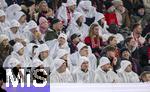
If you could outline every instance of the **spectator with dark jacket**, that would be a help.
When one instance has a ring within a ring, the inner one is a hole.
[[[146,41],[145,46],[141,47],[139,50],[140,59],[140,63],[142,67],[149,66],[150,66],[150,34],[147,34],[146,39]]]

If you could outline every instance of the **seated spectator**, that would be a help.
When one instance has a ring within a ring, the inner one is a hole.
[[[48,31],[46,33],[44,39],[45,37],[45,41],[49,41],[52,40],[57,39],[62,30],[63,26],[62,22],[58,19],[53,19],[51,25],[51,29]]]
[[[140,76],[142,82],[147,83],[149,83],[150,81],[150,71],[144,71]]]
[[[81,42],[80,43],[79,42],[77,46],[78,50],[78,51],[74,53],[70,56],[71,62],[73,66],[73,70],[77,68],[78,67],[80,63],[79,64],[80,58],[80,57],[84,56],[88,58],[89,60],[89,68],[93,70],[95,70],[97,67],[97,60],[94,54],[92,53],[91,52],[91,48],[89,47],[85,44]]]
[[[119,44],[118,43],[118,47],[121,48],[119,49],[126,48],[130,51],[132,57],[138,59],[139,59],[139,50],[136,45],[136,43],[133,37],[127,37],[124,41]]]
[[[78,68],[72,73],[73,75],[74,81],[78,83],[94,83],[95,72],[94,71],[89,69],[89,61],[87,57],[81,57],[80,62],[80,64]]]
[[[141,35],[143,30],[141,25],[139,24],[134,24],[132,30],[131,37],[133,37],[133,38],[136,43],[134,45],[138,48],[142,47],[145,41],[145,37],[144,39]]]
[[[87,24],[89,26],[94,22],[96,13],[97,13],[96,8],[92,6],[92,5],[91,1],[83,1],[79,2],[79,4],[77,8],[77,11],[81,13],[85,16],[86,19],[85,24]]]
[[[143,29],[150,23],[150,19],[149,15],[145,12],[145,7],[143,5],[139,5],[136,9],[135,14],[134,13],[131,17],[131,24],[132,26],[136,23],[142,24],[141,25]]]
[[[84,41],[85,37],[88,35],[89,31],[88,32],[89,27],[84,23],[84,15],[83,14],[79,12],[75,12],[73,16],[73,21],[72,19],[71,23],[66,30],[67,30],[67,33],[66,33],[68,37],[72,37],[70,36],[75,33],[77,34],[80,34],[80,37],[81,41]]]
[[[11,46],[12,44],[12,46],[17,42],[23,43],[25,46],[27,41],[23,34],[19,32],[20,23],[16,20],[13,20],[9,23],[11,23],[10,26],[10,30],[9,28],[6,34],[7,34],[9,38],[9,42]]]
[[[139,83],[140,81],[138,75],[134,72],[132,70],[132,66],[130,61],[124,60],[122,61],[121,62],[121,67],[118,71],[117,69],[118,76],[121,78],[121,82],[124,83]]]
[[[139,49],[140,60],[140,64],[142,67],[149,66],[150,64],[150,34],[147,34],[146,39],[145,37],[146,40],[145,45]]]
[[[126,48],[122,48],[121,51],[121,60],[126,60],[130,61],[132,65],[132,69],[135,73],[140,74],[141,74],[142,70],[141,66],[138,59],[133,58],[131,55],[130,51]],[[120,60],[120,62],[121,62],[121,61]]]
[[[96,83],[116,83],[120,82],[120,79],[118,75],[113,71],[112,71],[110,63],[111,63],[109,59],[106,57],[101,57],[99,61],[99,65],[96,71],[95,72],[95,79],[94,79]]]
[[[76,52],[77,51],[78,51],[77,45],[80,41],[80,37],[79,39],[80,35],[78,34],[73,34],[70,38],[71,40],[69,44],[70,50],[70,54],[72,54]]]
[[[2,78],[3,74],[1,72],[0,74],[0,92],[8,92],[6,90],[2,88],[4,81],[3,76]]]
[[[102,49],[101,56],[107,57],[110,61],[110,65],[111,64],[113,70],[116,72],[117,69],[120,68],[120,63],[118,57],[116,57],[116,48],[112,46],[108,46],[110,45],[106,46],[103,50]]]
[[[57,9],[57,13],[56,17],[64,23],[64,27],[65,25],[67,27],[70,23],[72,19],[73,16],[72,16],[75,10],[76,6],[76,2],[73,0],[67,0],[67,2],[66,3],[62,3],[61,7],[59,7],[58,11]]]
[[[92,24],[90,27],[89,32],[89,36],[86,37],[84,41],[86,42],[84,43],[91,47],[93,55],[94,54],[98,59],[100,56],[101,51],[103,44],[102,39],[103,38],[99,36],[99,30],[100,32],[99,27],[97,24]]]
[[[0,56],[0,67],[2,67],[4,61],[7,57],[8,56],[11,54],[12,50],[12,48],[9,44],[8,39],[9,39],[7,35],[1,34],[0,37],[0,53],[1,51]]]
[[[53,59],[56,58],[57,53],[55,52],[57,52],[61,49],[63,49],[67,51],[69,53],[70,53],[70,49],[68,45],[67,39],[67,35],[63,33],[61,33],[58,37],[58,39],[55,39],[51,41],[48,41],[46,42],[50,49],[51,53],[51,55]]]
[[[55,69],[50,75],[50,83],[73,83],[74,81],[72,76],[66,65],[66,62],[64,60],[60,59],[55,59],[54,63],[55,62],[54,64],[55,68]]]
[[[6,15],[4,11],[2,10],[0,10],[0,34],[6,34],[6,29],[9,28],[10,24],[8,20],[6,19]]]

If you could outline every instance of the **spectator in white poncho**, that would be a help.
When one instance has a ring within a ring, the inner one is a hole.
[[[121,82],[126,83],[138,83],[139,82],[139,78],[137,74],[136,73],[132,71],[132,67],[131,62],[126,60],[122,60],[121,63],[121,67],[118,71],[117,69],[118,74],[121,79]]]
[[[77,46],[78,50],[78,51],[72,54],[70,58],[71,60],[71,64],[73,65],[73,69],[75,69],[79,67],[80,66],[80,62],[79,62],[81,57],[84,56],[88,58],[89,60],[89,69],[94,70],[95,70],[97,66],[96,63],[97,65],[97,60],[94,54],[91,53],[91,48],[84,44],[85,43],[80,42],[80,44],[79,42]]]
[[[83,14],[79,12],[75,12],[73,15],[73,20],[72,20],[70,25],[68,26],[67,31],[67,35],[69,39],[71,36],[71,35],[75,34],[75,33],[80,35],[80,38],[83,42],[86,36],[87,36],[89,32],[88,33],[89,27],[83,22],[85,21],[84,16]]]
[[[67,0],[67,2],[66,3],[62,3],[62,6],[58,9],[57,14],[57,18],[62,21],[63,21],[64,25],[67,26],[68,26],[68,25],[71,21],[72,20],[72,16],[74,12],[76,5],[76,4],[75,0]]]
[[[58,53],[55,53],[59,51],[59,49],[63,49],[67,51],[69,53],[70,53],[70,49],[68,45],[67,39],[67,35],[63,33],[61,33],[58,37],[58,39],[55,39],[51,41],[48,41],[46,42],[50,49],[50,53],[54,60],[55,57],[56,59],[56,54]]]
[[[8,61],[12,58],[14,58],[18,60],[21,64],[21,67],[28,67],[29,63],[30,63],[29,59],[24,56],[24,46],[20,43],[16,42],[18,43],[15,43],[14,47],[13,45],[13,51],[10,56],[8,56],[4,62],[3,66],[4,65],[7,64],[7,60]]]
[[[55,53],[57,53],[56,58],[57,59],[62,59],[67,62],[67,66],[70,71],[72,71],[72,65],[70,59],[70,53],[64,49],[59,49],[58,52]]]
[[[50,78],[50,83],[73,83],[74,81],[72,76],[70,72],[67,68],[66,63],[64,60],[60,59],[55,59],[54,62],[55,62],[54,67],[55,65],[55,70],[51,73]]]
[[[99,65],[96,71],[95,72],[95,79],[94,79],[96,83],[116,83],[120,82],[120,79],[118,75],[113,71],[112,71],[110,63],[110,60],[106,57],[101,57],[99,61]]]
[[[38,46],[40,47],[37,48],[37,52],[33,60],[33,62],[37,62],[35,61],[39,60],[44,63],[44,67],[49,67],[51,72],[52,71],[53,71],[54,67],[53,63],[54,65],[53,60],[49,53],[49,48],[46,44],[42,44]]]
[[[6,15],[4,11],[2,10],[0,10],[0,34],[6,34],[6,32],[10,25],[9,21],[7,21]]]
[[[89,59],[86,57],[81,57],[80,60],[80,65],[73,73],[73,77],[75,82],[80,83],[93,83],[94,82],[95,72],[94,71],[89,69]]]

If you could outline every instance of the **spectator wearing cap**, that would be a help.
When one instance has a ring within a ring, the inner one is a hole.
[[[76,7],[76,3],[75,0],[67,0],[67,2],[66,3],[62,3],[62,4],[57,11],[57,18],[61,20],[62,22],[63,20],[64,25],[67,26],[68,26],[68,23],[69,25],[72,19],[72,16],[74,12]]]
[[[52,21],[51,25],[51,29],[48,31],[46,33],[44,39],[45,37],[45,41],[49,41],[55,39],[57,39],[62,30],[63,26],[62,22],[58,19],[54,18]]]
[[[102,38],[103,37],[99,36],[99,28],[98,24],[92,24],[90,27],[89,31],[89,35],[84,39],[86,40],[84,40],[87,45],[91,47],[92,51],[92,54],[93,52],[98,59],[100,56],[101,51],[103,44]]]
[[[132,57],[130,51],[126,48],[122,48],[121,51],[121,60],[126,60],[130,61],[132,65],[132,69],[135,73],[140,74],[142,70],[141,66],[139,62],[140,61]],[[120,60],[120,62],[121,62],[121,61]]]
[[[78,34],[73,34],[70,38],[70,40],[71,40],[69,44],[70,50],[71,55],[72,54],[76,52],[77,50],[78,52],[77,45],[80,41],[80,35]]]
[[[142,67],[149,66],[150,64],[150,34],[147,34],[146,39],[145,46],[141,47],[139,50],[140,59],[140,63]]]
[[[132,26],[136,23],[142,24],[141,25],[143,29],[150,23],[150,19],[149,15],[145,12],[145,7],[143,5],[139,5],[139,7],[138,5],[135,11],[135,15],[134,13],[131,17],[131,24]]]

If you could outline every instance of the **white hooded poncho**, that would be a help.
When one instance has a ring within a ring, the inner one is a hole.
[[[75,69],[79,67],[80,66],[80,62],[79,62],[81,57],[82,57],[79,52],[80,52],[81,49],[86,46],[84,43],[80,42],[79,44],[78,42],[77,49],[78,47],[78,52],[73,53],[70,58],[71,60],[72,66],[73,64],[73,69]],[[97,68],[97,60],[94,54],[91,53],[91,48],[89,47],[88,46],[89,50],[89,54],[87,58],[89,59],[89,69],[94,70]]]
[[[125,70],[129,64],[130,66],[131,64],[131,62],[126,60],[122,60],[124,61],[121,61],[121,68],[118,70],[117,71],[120,78],[121,78],[121,82],[126,83],[138,83],[139,82],[139,78],[137,74],[136,73],[132,71],[130,72],[126,72]]]
[[[86,57],[81,57],[80,62],[80,67],[79,65],[78,69],[76,69],[73,73],[73,77],[75,82],[80,83],[93,83],[94,82],[95,72],[92,70],[88,69],[88,71],[86,73],[81,70],[81,66],[83,62],[89,62],[89,59]]]
[[[95,79],[94,79],[96,83],[116,83],[120,82],[120,78],[119,77],[114,71],[110,70],[107,72],[106,72],[101,69],[101,65],[102,66],[106,64],[110,64],[110,60],[106,57],[101,57],[100,62],[99,60],[99,65],[96,71],[95,72]]]
[[[65,61],[61,59],[55,59],[54,62],[55,62],[54,67],[55,65],[55,70],[51,73],[50,78],[50,83],[73,83],[74,81],[72,76],[69,70],[67,68],[65,72],[61,73],[57,72],[57,69],[61,67],[61,66]]]
[[[75,22],[79,19],[78,18],[82,16],[84,19],[84,15],[83,14],[79,12],[75,12],[73,15],[73,21],[72,19],[71,23],[66,30],[67,30],[67,35],[69,39],[71,36],[71,35],[75,34],[75,33],[80,35],[80,38],[83,42],[85,38],[86,37],[87,37],[89,33],[89,28],[84,22],[85,18],[83,21],[82,26],[77,26],[79,25]]]

